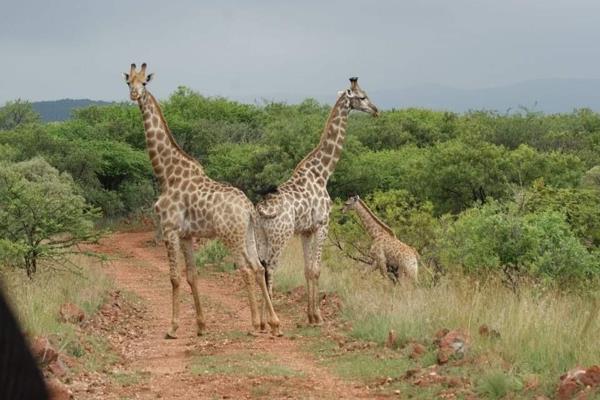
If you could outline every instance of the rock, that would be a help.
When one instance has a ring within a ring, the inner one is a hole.
[[[397,347],[397,342],[398,340],[396,332],[392,329],[388,332],[388,337],[385,346],[392,349]]]
[[[496,330],[495,329],[491,329],[485,324],[484,324],[479,327],[479,335],[483,337],[496,339],[500,337],[500,333]]]
[[[583,375],[579,379],[581,383],[587,386],[594,387],[600,386],[600,365],[596,365],[587,369]]]
[[[484,324],[479,327],[479,332],[480,336],[484,337],[488,337],[489,335],[490,330],[488,326],[485,324]]]
[[[72,303],[66,303],[61,306],[59,311],[60,319],[63,322],[75,323],[76,324],[82,322],[85,318],[85,314],[81,308],[76,305]]]
[[[54,378],[46,382],[46,384],[49,394],[49,400],[69,400],[72,398],[72,394],[68,387],[58,380],[59,379]]]
[[[31,343],[31,349],[32,353],[40,365],[45,366],[57,360],[58,358],[58,353],[51,344],[49,340],[45,337],[40,336],[33,339]]]
[[[438,342],[438,363],[443,364],[448,362],[450,358],[462,358],[464,355],[468,348],[468,335],[458,330],[448,331],[443,337],[441,337]]]
[[[436,332],[435,337],[435,339],[439,341],[440,340],[446,335],[450,332],[449,331],[447,328],[443,328]]]
[[[417,343],[412,344],[412,349],[409,358],[413,359],[417,359],[421,357],[426,351],[427,350],[424,345]]]
[[[562,400],[566,400],[575,398],[582,399],[586,398],[588,393],[592,390],[600,388],[600,365],[595,365],[586,369],[580,367],[576,367],[560,377],[561,382],[559,384],[557,391],[557,399]]]
[[[55,361],[51,362],[48,366],[48,370],[55,376],[59,378],[61,378],[68,374],[68,369],[59,357]]]

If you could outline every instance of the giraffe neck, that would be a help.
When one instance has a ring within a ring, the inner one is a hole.
[[[361,198],[356,204],[355,207],[356,212],[360,219],[364,227],[372,238],[383,235],[390,235],[395,237],[395,235],[391,228],[384,223],[375,215],[372,212],[362,200]]]
[[[348,116],[350,111],[350,102],[344,92],[338,99],[331,111],[322,134],[318,146],[311,151],[297,166],[294,172],[298,171],[305,168],[312,171],[317,178],[322,178],[323,184],[326,185],[329,178],[334,171],[338,161],[339,161],[345,137]]]
[[[184,152],[176,142],[165,120],[160,107],[158,103],[151,93],[145,91],[144,95],[137,101],[143,116],[145,134],[147,149],[152,165],[153,170],[155,175],[159,181],[162,189],[168,184],[170,172],[174,165],[194,165],[195,173],[204,174],[201,165],[195,160]]]

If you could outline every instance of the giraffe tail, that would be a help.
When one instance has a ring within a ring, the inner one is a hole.
[[[281,213],[282,207],[282,200],[280,196],[272,195],[259,202],[256,206],[256,210],[260,215],[261,217],[269,219],[275,217]]]

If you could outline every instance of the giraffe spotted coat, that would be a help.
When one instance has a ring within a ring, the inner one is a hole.
[[[372,269],[378,269],[383,276],[389,276],[391,280],[395,282],[399,280],[402,275],[406,276],[413,281],[417,281],[419,254],[415,249],[397,239],[392,229],[390,228],[378,218],[358,196],[352,196],[345,202],[343,212],[354,209],[359,217],[363,226],[372,239],[369,255],[373,259]]]

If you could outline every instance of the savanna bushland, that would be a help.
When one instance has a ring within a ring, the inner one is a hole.
[[[421,109],[387,110],[378,118],[352,114],[342,157],[328,187],[336,206],[332,216],[320,290],[340,298],[344,340],[376,344],[340,355],[338,341],[318,334],[318,328],[298,328],[296,334],[312,338],[304,350],[318,354],[319,364],[343,379],[363,382],[381,394],[397,392],[426,399],[455,388],[459,397],[473,394],[483,398],[525,398],[553,394],[560,375],[577,365],[596,365],[600,359],[598,342],[600,273],[600,115],[586,108],[552,116],[524,109],[509,112],[473,111],[462,114]],[[137,106],[127,103],[77,109],[69,120],[43,124],[27,102],[14,101],[0,109],[0,273],[28,332],[76,335],[47,315],[64,300],[79,302],[90,314],[99,307],[111,284],[77,252],[107,229],[116,229],[120,221],[149,217],[158,190],[145,149],[143,126]],[[297,105],[274,103],[249,105],[218,98],[208,98],[181,86],[162,105],[166,120],[181,147],[204,165],[207,175],[240,188],[255,202],[262,189],[285,181],[295,166],[317,143],[330,107],[309,99]],[[370,241],[353,214],[342,214],[339,207],[349,194],[359,194],[380,218],[393,228],[398,238],[416,248],[422,256],[418,285],[394,284],[376,274],[364,275]],[[443,329],[460,330],[468,339],[468,352],[436,369],[438,376],[459,377],[459,383],[443,380],[417,385],[405,373],[436,365],[435,333]],[[289,248],[275,279],[277,292],[287,293],[304,284],[302,255],[297,243]],[[226,251],[215,242],[198,253],[199,269],[226,259]],[[62,346],[75,357],[84,352],[76,340],[67,339]],[[395,337],[386,353],[380,354],[392,330]],[[411,357],[416,344],[423,346],[422,354]],[[232,265],[220,272],[232,273]]]

